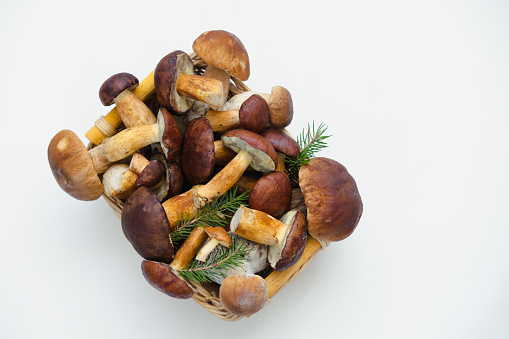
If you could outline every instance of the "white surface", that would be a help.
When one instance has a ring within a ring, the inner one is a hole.
[[[291,2],[259,1],[243,5],[230,1],[185,2],[13,1],[0,3],[0,85],[1,143],[3,147],[0,255],[0,338],[167,338],[171,337],[204,338],[300,338],[323,337],[362,338],[509,338],[509,178],[508,148],[509,106],[509,30],[507,1],[477,1],[342,1],[332,7],[333,2],[313,1],[306,5]],[[254,89],[268,92],[273,85],[283,85],[293,93],[296,116],[289,130],[296,135],[310,120],[329,124],[330,147],[320,154],[341,161],[356,179],[364,202],[364,214],[356,231],[348,240],[333,244],[259,314],[232,324],[215,318],[193,301],[176,301],[151,288],[140,274],[140,259],[122,234],[119,221],[103,200],[86,203],[72,199],[59,189],[47,165],[46,150],[51,137],[63,128],[72,129],[82,137],[99,115],[109,112],[98,101],[98,89],[104,79],[117,72],[128,71],[143,79],[164,55],[177,48],[190,52],[192,41],[206,29],[226,29],[238,35],[250,53],[252,74],[247,84]]]

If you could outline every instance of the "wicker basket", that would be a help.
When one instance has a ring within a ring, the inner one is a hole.
[[[308,264],[312,261],[314,257],[322,248],[322,244],[310,236],[308,236],[307,242],[303,253],[300,259],[291,267],[283,271],[272,271],[265,277],[268,287],[268,297],[270,301],[276,294],[301,273]],[[237,321],[243,317],[232,314],[225,309],[221,303],[219,297],[219,285],[211,283],[203,284],[192,281],[191,285],[194,291],[193,299],[208,311],[217,317],[229,321]],[[122,200],[108,197],[103,195],[108,205],[112,208],[116,215],[120,218],[124,203]],[[250,90],[242,81],[234,79],[229,93],[229,97]],[[195,66],[195,70],[196,74],[202,74],[207,65],[194,53],[190,53],[191,58]],[[153,76],[152,72],[143,82],[148,85],[143,96],[145,100],[154,95]],[[91,142],[89,148],[95,147]]]

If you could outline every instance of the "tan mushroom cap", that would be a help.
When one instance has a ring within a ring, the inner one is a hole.
[[[88,201],[97,199],[103,194],[103,186],[95,170],[89,153],[82,142],[75,133],[69,130],[62,130],[53,137],[48,147],[48,159],[51,170],[58,184],[63,190],[76,199]]]
[[[193,43],[192,47],[195,53],[204,61],[208,64],[218,68],[226,72],[231,76],[240,80],[245,81],[249,78],[250,72],[249,56],[242,42],[233,34],[223,30],[213,30],[202,33]]]
[[[260,276],[252,274],[248,274],[244,275],[240,275],[230,276],[224,279],[220,288],[219,293],[220,300],[226,310],[235,315],[242,316],[249,316],[259,311],[264,307],[268,300],[268,286],[265,280]]]
[[[232,241],[229,235],[223,227],[218,226],[216,227],[205,227],[204,229],[208,236],[218,241],[220,245],[224,246],[225,247],[231,247]]]
[[[287,127],[293,119],[293,101],[290,92],[285,88],[281,86],[274,86],[271,91],[271,95],[269,101],[268,101],[270,113],[270,120],[273,126],[280,129]]]
[[[307,209],[307,218],[309,234],[318,240],[325,241],[339,241],[344,239],[351,235],[355,229],[361,217],[363,209],[363,205],[355,180],[348,172],[344,166],[336,161],[328,158],[316,157],[311,160],[307,165],[303,165],[299,172],[299,185],[302,191]]]

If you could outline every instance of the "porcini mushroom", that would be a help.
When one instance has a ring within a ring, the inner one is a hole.
[[[261,310],[268,301],[268,286],[265,280],[260,276],[252,274],[248,274],[244,275],[236,275],[225,278],[219,290],[219,297],[222,304],[226,310],[235,315],[240,316],[249,316]]]
[[[312,158],[309,163],[301,167],[299,173],[299,185],[302,191],[307,209],[307,221],[309,234],[319,241],[326,242],[339,241],[344,239],[351,235],[355,229],[361,217],[363,209],[363,204],[355,181],[343,165],[336,161],[331,159],[320,157]]]
[[[259,94],[253,94],[241,104],[239,109],[235,109],[223,111],[211,110],[209,109],[205,116],[209,121],[214,132],[222,132],[241,127],[256,133],[261,133],[268,126],[269,120],[269,107],[266,101]]]
[[[205,262],[210,253],[219,245],[229,248],[231,247],[232,241],[230,237],[224,228],[220,226],[215,227],[204,227],[204,231],[206,232],[209,237],[208,241],[205,244],[199,251],[195,259],[200,261]]]
[[[240,40],[232,33],[222,30],[212,30],[203,33],[194,41],[192,47],[194,51],[201,59],[207,63],[207,67],[204,73],[204,76],[217,79],[222,82],[224,94],[220,105],[209,105],[215,108],[219,108],[226,102],[229,90],[230,80],[230,76],[245,81],[249,78],[250,70],[249,58],[246,49]]]
[[[266,100],[269,106],[270,122],[273,127],[280,129],[284,128],[290,124],[293,118],[293,101],[290,92],[285,88],[281,86],[274,86],[272,89],[270,94],[247,91],[236,95],[226,102],[219,110],[223,111],[239,109],[243,102],[249,98],[252,94],[258,94]]]
[[[135,126],[152,124],[156,122],[156,118],[149,108],[136,96],[131,92],[138,87],[139,83],[138,79],[133,75],[129,73],[119,73],[112,76],[105,81],[100,88],[99,95],[102,105],[109,106],[115,103],[119,114],[122,121],[127,128]]]
[[[105,171],[102,182],[104,187],[104,194],[109,197],[114,197],[120,199],[127,199],[134,191],[136,187],[136,182],[138,178],[138,175],[129,169],[129,165],[125,164],[114,164]]]
[[[176,253],[173,261],[169,264],[145,260],[142,263],[142,271],[145,278],[153,287],[166,294],[174,298],[181,299],[187,299],[192,297],[194,293],[190,285],[179,276],[178,271],[187,268],[195,256],[197,252],[207,237],[207,235],[202,227],[195,227],[183,244]]]
[[[305,245],[307,234],[307,228],[302,215],[296,211],[291,211],[287,213],[279,220],[264,212],[241,206],[236,212],[231,220],[230,227],[231,231],[249,240],[269,246],[269,261],[273,268],[278,267],[284,269],[292,265],[298,258]],[[279,266],[277,264],[282,257],[283,260]]]
[[[160,105],[176,115],[183,115],[190,109],[195,99],[214,106],[221,105],[224,91],[221,81],[211,78],[200,76],[194,74],[194,66],[188,54],[182,51],[176,50],[161,59],[156,67],[154,77],[155,88]]]
[[[199,118],[191,121],[184,131],[181,150],[180,159],[181,168],[185,178],[190,185],[202,184],[206,182],[212,177],[215,165],[214,138],[213,131],[208,120],[204,118]]]
[[[288,209],[292,198],[292,184],[287,174],[283,172],[272,172],[262,176],[253,187],[250,193],[249,204],[251,208],[265,212],[276,218],[280,218]]]

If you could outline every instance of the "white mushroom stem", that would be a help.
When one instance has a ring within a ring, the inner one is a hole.
[[[143,170],[150,162],[148,159],[139,153],[135,152],[133,155],[129,166],[130,170],[134,172],[135,173],[140,174]]]
[[[206,118],[208,119],[213,131],[216,132],[224,132],[241,127],[239,116],[239,109],[234,109],[225,111],[221,111],[213,110],[209,109],[205,115]]]
[[[125,164],[115,164],[108,168],[104,173],[102,182],[104,187],[104,194],[109,197],[113,197],[121,199],[127,199],[132,192],[134,191],[136,179],[137,179],[138,175],[129,169],[129,166]]]
[[[264,212],[241,206],[236,212],[233,217],[230,224],[230,230],[235,233],[247,239],[261,244],[281,246],[285,236],[287,228],[287,225]]]
[[[199,251],[195,259],[201,261],[201,262],[205,262],[210,253],[219,245],[219,241],[214,238],[209,238],[209,239],[205,244]]]
[[[145,103],[138,98],[133,92],[128,89],[126,89],[119,94],[114,100],[119,114],[124,124],[127,128],[135,126],[152,124],[156,122],[156,118],[149,108],[147,107]]]

